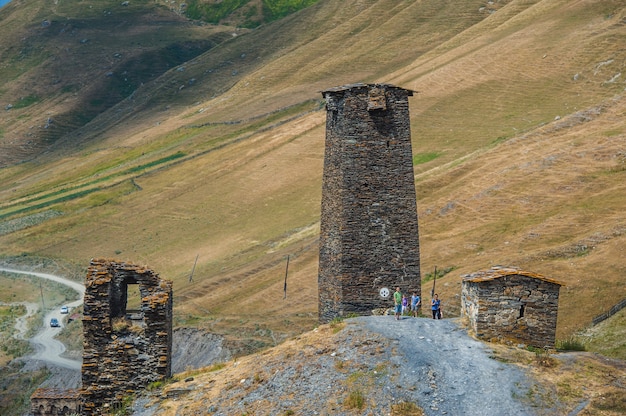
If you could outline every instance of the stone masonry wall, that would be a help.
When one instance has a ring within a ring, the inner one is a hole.
[[[31,396],[31,403],[30,414],[34,416],[52,416],[78,414],[81,410],[81,389],[42,388],[38,388]]]
[[[330,89],[323,92],[327,105],[327,122],[321,210],[320,250],[318,284],[319,288],[319,318],[322,323],[350,313],[369,315],[373,309],[393,306],[392,295],[396,286],[400,286],[403,292],[421,291],[418,224],[412,155],[408,101],[411,91],[386,84],[355,84]]]
[[[462,313],[468,318],[470,327],[477,337],[491,341],[513,341],[541,348],[554,346],[555,342],[560,284],[552,281],[522,274],[508,274],[489,279],[465,279],[462,285]]]
[[[172,324],[172,283],[159,277],[156,273],[148,268],[127,263],[108,260],[92,260],[85,280],[84,315],[83,319],[84,345],[82,373],[83,394],[83,414],[89,415],[106,413],[106,408],[114,408],[126,395],[141,390],[148,384],[171,376]],[[127,305],[128,285],[138,285],[141,301],[139,316],[131,320]]]

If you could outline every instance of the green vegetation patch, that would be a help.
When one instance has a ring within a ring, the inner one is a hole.
[[[435,269],[433,272],[424,274],[424,275],[422,279],[422,283],[425,283],[432,280],[436,277],[438,279],[442,278],[443,277],[447,274],[458,268],[457,266],[449,266],[442,269]]]
[[[586,351],[586,348],[583,342],[578,339],[574,337],[570,337],[563,340],[557,340],[556,345],[556,349],[564,351]]]
[[[262,0],[260,10],[257,6],[259,2],[247,0],[224,0],[220,1],[190,0],[187,4],[186,13],[187,17],[196,20],[200,20],[214,24],[218,24],[226,20],[232,20],[236,26],[252,28],[264,23],[275,21],[280,19],[316,3],[319,0]]]
[[[155,166],[159,165],[181,158],[185,156],[185,153],[179,151],[173,154],[153,161],[128,169],[121,174],[133,173],[148,169]]]
[[[96,188],[92,189],[89,189],[70,194],[48,201],[42,203],[24,207],[8,213],[0,215],[0,219],[6,218],[15,215],[47,207],[51,205],[60,203],[83,197],[92,193],[100,190],[100,188]]]
[[[626,309],[623,309],[613,316],[590,329],[591,334],[585,339],[584,344],[587,350],[617,359],[626,360]]]
[[[441,152],[429,152],[427,153],[420,153],[413,156],[413,166],[418,165],[426,163],[431,161],[441,156]]]
[[[13,109],[25,108],[38,102],[40,99],[38,96],[34,95],[30,95],[25,97],[21,97],[17,102],[13,104]]]
[[[278,20],[289,15],[314,4],[319,0],[263,0],[263,13],[267,21],[271,21]]]
[[[188,2],[186,13],[189,18],[197,20],[203,20],[214,24],[218,24],[223,19],[227,17],[240,8],[246,5],[251,0],[225,0],[220,2],[210,3],[199,0],[192,0]]]
[[[15,324],[17,319],[27,313],[26,306],[18,304],[12,304],[10,305],[0,305],[0,365],[4,362],[26,355],[30,350],[30,344],[25,340],[15,338],[16,331]]]

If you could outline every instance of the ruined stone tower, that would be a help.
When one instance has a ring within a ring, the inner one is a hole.
[[[171,376],[172,324],[172,282],[162,279],[153,271],[147,268],[130,264],[105,260],[91,260],[85,284],[83,328],[84,344],[82,375],[83,414],[93,415],[106,413],[102,409],[106,407],[114,408],[128,394],[141,390],[148,384]],[[132,284],[138,286],[138,308],[134,310],[128,308],[129,288]]]
[[[318,286],[319,290],[319,318],[322,323],[350,313],[369,315],[373,309],[392,307],[393,293],[398,285],[409,297],[412,290],[421,293],[417,206],[412,159],[408,97],[412,95],[412,91],[386,84],[353,84],[330,89],[322,92],[326,102],[327,114],[326,137],[322,193]]]

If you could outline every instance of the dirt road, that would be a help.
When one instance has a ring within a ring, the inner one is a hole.
[[[65,358],[61,356],[65,351],[65,346],[59,341],[54,338],[60,332],[61,328],[51,328],[49,324],[52,317],[56,317],[63,326],[68,315],[61,315],[59,309],[61,305],[54,305],[53,309],[45,314],[41,323],[41,330],[30,340],[35,349],[35,353],[31,356],[23,358],[24,362],[32,360],[40,361],[70,370],[80,370],[82,362]],[[58,276],[46,273],[35,272],[10,268],[0,267],[0,271],[11,273],[34,276],[40,278],[50,280],[67,286],[78,292],[78,299],[65,305],[71,309],[82,304],[85,289],[83,284]],[[27,314],[33,314],[38,306],[29,303]],[[16,328],[20,325],[25,326],[25,318],[21,318],[16,324]],[[19,327],[18,333],[25,333],[25,328]]]

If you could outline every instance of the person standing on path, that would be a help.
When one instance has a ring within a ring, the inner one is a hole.
[[[408,310],[409,304],[408,298],[403,293],[402,298],[402,314],[403,316],[406,314]]]
[[[438,294],[434,294],[434,298],[431,301],[431,307],[433,318],[434,319],[441,319],[441,309],[440,311],[441,305],[441,301],[438,297]]]
[[[395,292],[394,295],[394,303],[395,319],[398,320],[400,319],[400,315],[402,310],[402,294],[400,290],[400,287],[397,287]]]
[[[411,310],[413,314],[413,316],[417,318],[418,316],[418,309],[421,303],[420,295],[419,297],[415,292],[412,293],[411,302]]]

